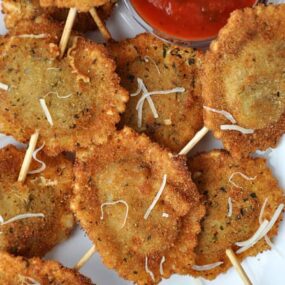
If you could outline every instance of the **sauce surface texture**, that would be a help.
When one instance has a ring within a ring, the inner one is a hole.
[[[230,14],[234,10],[252,6],[255,4],[256,0],[131,0],[132,4],[139,15],[150,25],[157,30],[180,39],[191,40],[201,40],[216,36],[221,28],[225,25]]]

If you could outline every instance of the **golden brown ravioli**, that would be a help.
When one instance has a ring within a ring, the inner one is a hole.
[[[270,147],[274,147],[285,130],[285,79],[284,75],[285,61],[284,45],[285,37],[285,5],[269,5],[235,11],[231,16],[226,26],[221,30],[217,39],[212,44],[205,57],[202,79],[204,105],[219,110],[224,110],[230,113],[235,119],[238,125],[252,132],[248,134],[243,134],[238,131],[221,130],[221,125],[233,124],[223,116],[208,110],[204,110],[205,125],[212,131],[216,137],[222,140],[226,149],[236,156],[245,156],[258,149],[264,150]]]
[[[115,134],[108,143],[85,152],[77,152],[77,162],[75,166],[75,177],[74,198],[72,202],[72,208],[81,225],[94,243],[106,266],[116,270],[124,278],[140,284],[157,284],[163,276],[168,278],[173,266],[180,267],[179,263],[182,258],[192,265],[195,261],[194,248],[197,243],[197,235],[200,230],[200,221],[204,214],[204,208],[200,202],[200,197],[193,183],[187,170],[184,158],[174,156],[153,143],[144,135],[140,135],[128,128],[124,128],[123,130]],[[151,205],[162,184],[165,174],[166,178],[162,194],[148,216],[146,216]],[[188,220],[188,227],[184,229],[184,218],[189,211],[192,218]],[[184,244],[181,244],[180,236],[183,231],[187,239]],[[161,273],[160,267],[162,261],[165,273]]]
[[[280,204],[284,203],[284,195],[277,182],[266,165],[266,160],[259,158],[247,158],[240,160],[235,159],[227,151],[210,151],[212,152],[199,154],[193,158],[189,159],[188,164],[193,180],[196,184],[200,193],[204,195],[204,203],[206,207],[206,214],[201,224],[202,230],[199,237],[196,249],[196,265],[206,265],[218,262],[223,262],[223,264],[211,270],[203,271],[195,271],[190,267],[189,273],[194,276],[201,276],[207,279],[213,279],[219,274],[227,271],[232,266],[225,253],[226,249],[231,248],[235,251],[239,249],[234,243],[244,241],[251,237],[256,232],[259,227],[259,218],[262,207],[266,199],[268,199],[262,219],[266,219],[269,221]],[[267,244],[263,238],[254,246],[240,254],[237,255],[241,261],[248,256],[254,256],[263,251],[269,249]],[[267,235],[271,238],[277,235],[279,225],[282,219],[283,215],[281,215],[277,222]],[[232,205],[232,214],[230,215],[230,209],[229,197]],[[248,179],[245,178],[241,175],[246,175]]]

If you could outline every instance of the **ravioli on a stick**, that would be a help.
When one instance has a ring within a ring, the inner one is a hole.
[[[184,158],[174,156],[153,143],[144,135],[140,135],[128,128],[124,128],[123,130],[115,134],[108,143],[85,152],[77,152],[77,162],[75,166],[75,177],[74,198],[72,202],[72,208],[81,225],[95,245],[105,264],[110,268],[117,270],[122,277],[140,284],[157,284],[164,275],[161,269],[162,264],[167,272],[166,263],[170,249],[175,248],[176,242],[183,228],[183,218],[189,211],[193,218],[189,223],[189,229],[187,245],[172,252],[177,256],[168,266],[174,266],[180,255],[187,255],[187,260],[190,264],[195,261],[194,250],[197,243],[197,235],[200,230],[200,221],[204,214],[204,208],[200,201],[200,197],[187,169]]]
[[[87,147],[91,144],[101,144],[107,141],[109,135],[114,132],[120,119],[120,115],[125,109],[125,104],[128,99],[128,94],[120,85],[120,80],[115,71],[115,63],[109,57],[107,50],[102,46],[78,36],[72,37],[67,56],[62,59],[58,59],[59,51],[57,44],[61,33],[61,27],[48,21],[44,21],[38,24],[27,23],[20,28],[20,34],[16,31],[5,37],[0,37],[0,81],[5,88],[0,89],[1,104],[0,109],[0,132],[14,136],[18,141],[27,142],[32,134],[36,129],[40,130],[39,144],[45,143],[44,151],[50,155],[55,155],[63,151],[74,151],[80,147]]]

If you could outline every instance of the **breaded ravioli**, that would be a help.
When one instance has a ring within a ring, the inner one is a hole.
[[[201,85],[198,76],[198,68],[200,65],[200,57],[198,52],[190,48],[184,48],[170,45],[160,40],[149,34],[141,34],[135,38],[116,43],[109,44],[108,47],[117,64],[117,71],[122,80],[122,86],[126,88],[130,93],[135,93],[138,89],[138,80],[142,82],[146,87],[146,91],[155,93],[151,96],[159,117],[155,118],[150,108],[149,103],[145,100],[142,110],[142,120],[140,125],[139,121],[138,102],[144,92],[143,88],[138,91],[136,96],[132,96],[123,115],[121,124],[131,127],[138,132],[143,132],[150,136],[153,140],[175,152],[179,152],[203,125],[201,94]],[[166,90],[169,94],[163,94]]]
[[[161,280],[162,274],[160,267],[164,265],[164,270],[168,271],[166,263],[170,249],[174,248],[182,230],[183,224],[183,218],[190,211],[193,218],[188,236],[189,240],[187,247],[184,247],[184,254],[188,254],[188,262],[193,264],[195,259],[194,248],[197,243],[197,235],[200,230],[199,222],[204,214],[203,209],[198,192],[187,169],[184,158],[174,156],[153,143],[144,135],[140,135],[128,128],[124,128],[123,130],[115,134],[107,144],[95,148],[86,152],[77,152],[77,161],[75,167],[75,178],[74,197],[72,201],[72,208],[81,225],[95,245],[104,262],[108,267],[116,270],[124,278],[140,284],[156,284]],[[180,248],[176,250],[177,257],[181,253]]]
[[[62,31],[56,24],[44,21],[37,24],[31,23],[26,23],[21,26],[21,35],[15,31],[13,35],[0,38],[0,82],[6,84],[10,89],[0,91],[1,104],[0,109],[0,132],[14,136],[18,141],[27,142],[32,134],[36,129],[40,130],[39,144],[45,143],[44,151],[50,155],[55,155],[63,151],[74,151],[80,147],[86,147],[92,144],[100,144],[106,142],[109,135],[113,133],[120,118],[120,113],[125,110],[125,103],[128,99],[127,91],[120,86],[120,80],[115,71],[115,63],[109,57],[104,47],[78,36],[72,37],[67,56],[62,59],[58,59],[59,51],[57,44]]]
[[[212,152],[200,154],[188,161],[189,168],[192,174],[192,179],[196,184],[200,193],[204,195],[204,201],[206,208],[206,215],[201,223],[202,230],[199,237],[196,249],[196,265],[202,266],[214,264],[219,261],[223,263],[211,270],[198,271],[191,269],[187,272],[194,276],[201,276],[207,279],[213,279],[219,274],[227,271],[232,266],[225,253],[226,249],[231,248],[236,251],[240,248],[234,243],[245,241],[252,237],[259,227],[261,222],[266,219],[270,221],[279,205],[284,204],[284,195],[277,182],[266,165],[266,161],[260,158],[247,158],[240,160],[234,159],[227,151],[212,151]],[[270,249],[264,238],[245,251],[237,255],[241,261],[248,256],[253,256],[265,250]],[[273,228],[269,231],[268,236],[270,239],[277,234],[280,222],[283,215],[281,215]],[[261,210],[265,205],[264,212],[261,218]]]
[[[68,8],[75,8],[83,12],[88,12],[91,8],[101,6],[111,1],[109,0],[40,0],[40,5],[43,7],[49,7]]]
[[[60,8],[50,7],[42,8],[40,5],[39,0],[3,0],[2,5],[4,16],[5,24],[8,30],[13,30],[16,26],[19,31],[21,23],[26,20],[31,21],[36,21],[37,17],[44,15],[48,16],[55,20],[59,22],[65,22],[68,14],[68,9],[64,8]],[[97,29],[97,27],[94,21],[89,13],[78,13],[74,25],[74,29],[83,32],[85,32]],[[116,2],[116,0],[112,0],[101,6],[97,8],[98,14],[101,19],[105,20],[109,18]]]
[[[46,169],[41,172],[36,174],[28,175],[24,185],[16,181],[22,164],[25,152],[12,146],[9,146],[0,150],[0,233],[0,250],[27,257],[36,256],[42,256],[50,250],[57,244],[67,238],[70,234],[75,224],[73,215],[70,209],[70,200],[72,192],[72,162],[68,161],[63,155],[57,157],[51,158],[39,153],[37,157],[46,164]],[[31,166],[31,170],[39,169],[40,164],[34,161]]]
[[[78,273],[77,271],[63,267],[62,265],[54,261],[42,260],[38,258],[34,258],[28,259],[21,257],[14,257],[14,256],[4,252],[0,252],[0,284],[5,285],[30,285],[34,284],[47,285],[92,285],[91,280]]]
[[[205,106],[220,111],[226,111],[231,114],[236,122],[227,120],[223,115],[205,109],[204,114],[205,125],[212,131],[216,137],[222,140],[226,149],[236,156],[245,156],[258,149],[264,150],[270,147],[274,147],[285,130],[285,78],[284,74],[285,62],[284,42],[285,38],[285,5],[259,6],[233,12],[226,26],[221,30],[217,39],[212,44],[206,55],[203,67],[203,97]],[[231,125],[236,125],[243,128],[242,130],[228,130],[237,127]]]

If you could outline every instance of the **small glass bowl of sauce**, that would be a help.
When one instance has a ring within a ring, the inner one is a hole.
[[[263,1],[251,0],[124,0],[127,7],[136,21],[147,31],[154,34],[160,38],[169,42],[177,44],[195,47],[206,47],[216,36],[221,28],[226,24],[231,12],[237,9],[241,9],[247,7],[251,7]]]

